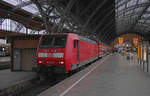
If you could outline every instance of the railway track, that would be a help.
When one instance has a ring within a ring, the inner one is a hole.
[[[10,57],[0,57],[0,70],[6,69],[10,68]]]
[[[10,62],[0,62],[0,70],[7,69],[11,68],[10,67]]]
[[[55,74],[55,76],[51,76],[46,79],[42,81],[39,80],[41,79],[38,79],[35,77],[19,82],[19,83],[12,86],[8,88],[1,90],[0,91],[0,96],[36,96],[45,90],[49,88],[50,88],[56,84],[57,84],[62,81],[68,77],[69,77],[68,75],[64,74]],[[74,74],[75,72],[70,75],[70,76]]]
[[[16,94],[10,96],[36,96],[47,89],[50,88],[55,85],[66,79],[71,76],[82,70],[90,65],[94,62],[96,61],[93,61],[93,62],[86,65],[82,67],[77,70],[74,71],[69,74],[53,74],[53,76],[51,76],[45,80],[44,80],[40,82],[36,79],[37,80],[32,80],[32,84],[31,82],[32,86],[31,84],[30,87],[26,88],[26,90],[21,91],[16,93]]]
[[[49,88],[50,88],[56,84],[57,84],[63,80],[67,78],[68,77],[63,76],[65,77],[58,78],[60,79],[55,81],[49,80],[45,80],[41,82],[37,81],[39,80],[34,81],[33,80],[31,84],[33,84],[29,86],[31,87],[25,89],[25,90],[18,92],[10,96],[35,96],[39,94]]]

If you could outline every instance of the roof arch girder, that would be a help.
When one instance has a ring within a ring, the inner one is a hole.
[[[124,14],[124,12],[127,12],[137,8],[141,8],[142,10],[142,7],[149,6],[150,4],[150,3],[146,2],[148,3],[144,3],[135,5],[128,7],[127,8],[117,12],[119,17],[120,15]]]

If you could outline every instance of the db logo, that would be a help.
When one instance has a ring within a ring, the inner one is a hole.
[[[52,50],[49,52],[56,52],[56,50]]]
[[[48,57],[53,57],[53,55],[54,54],[50,53],[49,52]]]

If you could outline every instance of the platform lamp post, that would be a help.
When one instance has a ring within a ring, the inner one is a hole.
[[[141,68],[143,64],[143,44],[141,44]]]
[[[146,58],[147,60],[146,55],[146,45],[144,41],[143,43],[143,71],[145,70]]]
[[[149,49],[148,46],[149,48],[149,42],[147,40],[146,44],[147,46],[146,47],[146,51],[147,55],[146,53],[147,57],[146,55],[147,68],[147,72],[149,72],[149,51],[148,53]]]
[[[138,57],[137,55],[138,59],[137,57],[138,63],[139,64],[140,63],[139,59],[140,61],[140,46],[138,44],[138,51],[137,49]]]
[[[141,45],[143,44],[139,43],[138,46],[138,62],[140,65],[141,67]]]
[[[147,73],[149,69],[148,60],[148,42],[147,41],[143,41],[143,72],[145,69],[145,65],[147,67],[146,69]]]

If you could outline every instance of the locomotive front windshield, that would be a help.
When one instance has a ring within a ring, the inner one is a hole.
[[[66,40],[67,36],[51,36],[53,35],[50,36],[46,35],[48,36],[43,36],[40,44],[40,48],[65,48],[66,42]]]

